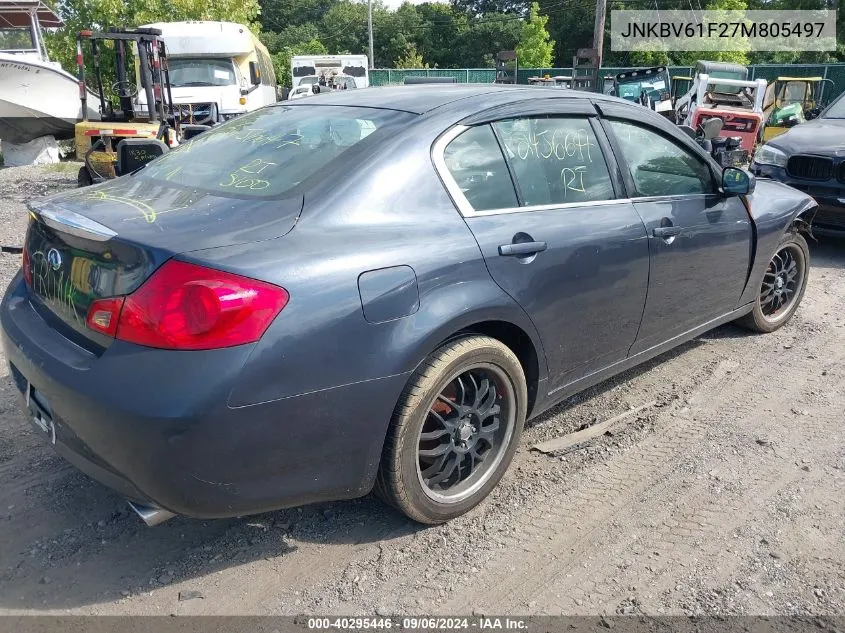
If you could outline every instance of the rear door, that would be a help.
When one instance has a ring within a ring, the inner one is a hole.
[[[617,196],[616,168],[599,127],[583,106],[578,113],[559,108],[546,115],[514,116],[454,131],[438,145],[445,145],[441,167],[447,185],[481,248],[489,270],[495,281],[525,309],[540,333],[547,356],[552,391],[625,357],[637,334],[646,297],[648,273],[648,250],[645,229],[630,200]]]
[[[661,129],[623,118],[610,118],[605,121],[624,173],[634,205],[646,226],[651,260],[648,298],[639,335],[631,353],[637,353],[704,324],[736,309],[747,279],[751,255],[752,231],[749,215],[740,197],[723,195],[716,175],[707,161],[695,150]]]

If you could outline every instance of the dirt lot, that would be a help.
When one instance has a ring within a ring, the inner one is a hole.
[[[773,335],[755,336],[728,325],[567,402],[531,423],[511,470],[486,504],[449,525],[426,529],[405,520],[372,498],[215,522],[178,519],[147,529],[118,496],[78,473],[53,453],[20,412],[4,360],[0,369],[0,613],[167,614],[385,614],[390,613],[653,614],[845,614],[845,265],[845,241],[828,240],[812,245],[813,265],[807,294],[794,322]],[[4,245],[20,245],[25,224],[23,199],[75,184],[75,171],[25,168],[0,170],[0,236]],[[653,400],[659,404],[583,449],[555,458],[529,450],[532,445]],[[0,255],[0,282],[4,286],[18,267],[19,255]]]

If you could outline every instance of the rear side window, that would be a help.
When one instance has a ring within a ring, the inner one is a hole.
[[[450,142],[444,152],[444,160],[451,175],[475,211],[518,207],[515,191],[505,161],[498,143],[489,125],[484,125],[469,129]]]
[[[524,206],[574,203],[607,200],[615,197],[609,170],[587,117],[567,117],[563,118],[527,118],[502,121],[494,124],[497,133],[502,141],[517,182]]]
[[[716,192],[716,187],[711,171],[705,162],[688,149],[653,131],[626,121],[610,120],[611,126],[634,183],[636,195],[640,197],[692,194],[704,194]]]
[[[292,191],[306,180],[328,178],[332,170],[352,155],[370,150],[384,134],[390,137],[391,129],[415,116],[407,113],[373,108],[339,106],[272,106],[243,115],[198,136],[150,163],[139,175],[153,180],[205,190],[216,194],[247,198],[277,197]]]

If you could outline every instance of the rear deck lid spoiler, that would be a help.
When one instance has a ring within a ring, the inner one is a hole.
[[[116,232],[105,226],[80,214],[60,207],[48,201],[29,203],[30,213],[49,227],[69,234],[99,242],[107,241],[117,236]]]

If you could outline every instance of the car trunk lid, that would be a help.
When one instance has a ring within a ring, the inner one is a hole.
[[[51,197],[30,204],[31,218],[24,248],[30,263],[32,302],[45,319],[70,339],[84,346],[108,346],[113,340],[92,330],[86,326],[88,307],[98,299],[131,294],[166,260],[178,253],[280,237],[292,229],[301,211],[303,200],[301,195],[271,200],[248,200],[211,195],[195,190],[163,185],[139,178],[127,177],[101,185]]]

